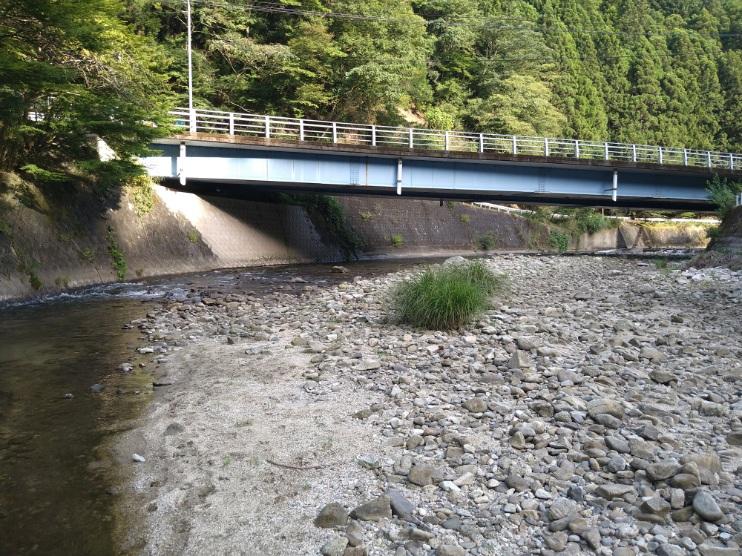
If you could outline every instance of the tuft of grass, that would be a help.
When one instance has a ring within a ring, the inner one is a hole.
[[[663,270],[668,268],[668,259],[664,258],[658,258],[654,260],[655,267],[659,270]]]
[[[480,250],[487,251],[491,250],[495,248],[497,243],[497,238],[492,234],[488,233],[479,237],[478,241],[478,245]]]
[[[367,211],[361,211],[359,214],[363,222],[371,221],[374,217],[375,216],[373,212]]]
[[[466,264],[445,266],[440,268],[429,268],[421,274],[399,285],[393,292],[393,301],[394,309],[400,320],[414,326],[434,330],[446,330],[456,328],[468,322],[488,307],[490,296],[504,288],[506,281],[504,276],[494,274],[484,263],[478,261]]]
[[[471,219],[469,215],[467,214],[460,214],[459,217],[460,222],[465,224],[469,223]]]
[[[396,234],[392,234],[390,237],[390,241],[392,246],[396,248],[399,248],[404,245],[404,239],[402,235],[398,233]]]
[[[201,238],[201,236],[197,229],[192,228],[187,231],[187,238],[190,242],[194,244],[198,243]]]

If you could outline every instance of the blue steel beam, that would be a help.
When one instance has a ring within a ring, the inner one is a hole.
[[[574,166],[493,161],[382,156],[363,154],[340,154],[330,151],[301,151],[289,148],[202,143],[185,147],[185,157],[179,144],[159,144],[154,146],[162,153],[142,159],[152,175],[172,182],[185,177],[188,184],[198,183],[203,191],[204,186],[294,189],[351,194],[399,194],[415,197],[489,199],[612,207],[652,207],[708,209],[712,206],[705,187],[708,174],[667,172],[660,167],[655,170],[619,170],[614,202],[614,169],[609,167]]]

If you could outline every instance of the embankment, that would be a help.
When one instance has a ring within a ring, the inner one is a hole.
[[[734,270],[742,270],[742,205],[732,210],[721,225],[716,236],[709,245],[707,250],[692,261],[691,265],[698,268],[724,266]]]
[[[238,199],[200,195],[158,187],[124,191],[108,201],[71,187],[47,187],[42,190],[6,173],[0,176],[0,300],[46,294],[91,284],[239,266],[307,262],[338,262],[346,257],[351,244],[358,258],[427,255],[499,250],[520,251],[550,249],[549,230],[542,224],[514,215],[464,204],[399,198],[343,197],[321,203],[306,202],[312,196],[279,196]],[[591,250],[697,244],[697,237],[684,231],[659,237],[630,225],[572,239],[570,249]]]

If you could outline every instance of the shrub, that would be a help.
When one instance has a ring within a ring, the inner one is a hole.
[[[396,248],[397,248],[401,247],[404,243],[404,239],[402,235],[398,233],[396,234],[392,234],[390,238],[391,245]]]
[[[484,251],[488,251],[495,248],[497,243],[496,237],[492,234],[486,234],[479,237],[478,243],[480,249]]]
[[[734,207],[736,200],[736,195],[742,192],[742,183],[730,181],[725,178],[721,178],[715,175],[712,180],[708,181],[706,188],[710,195],[712,200],[718,207],[717,211],[722,221]]]
[[[470,216],[467,214],[460,214],[459,217],[460,222],[465,224],[470,222]]]
[[[481,261],[472,263],[446,266],[436,269],[430,268],[414,278],[403,283],[395,289],[393,296],[394,308],[400,320],[418,327],[437,330],[445,330],[455,328],[467,322],[488,307],[490,296],[504,287],[506,279],[493,273]]]
[[[565,252],[569,246],[569,238],[567,234],[563,232],[557,231],[551,231],[549,235],[549,245],[554,249],[561,253]]]

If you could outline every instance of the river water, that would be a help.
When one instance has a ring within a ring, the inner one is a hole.
[[[332,273],[329,265],[303,265],[213,272],[159,279],[146,282],[100,286],[31,303],[0,306],[0,555],[53,554],[83,556],[116,554],[113,521],[120,467],[110,459],[107,444],[139,415],[153,394],[152,379],[146,369],[138,369],[137,351],[139,331],[123,325],[145,316],[150,306],[169,296],[184,295],[191,288],[258,294],[279,290],[300,292],[307,284],[328,285],[343,280],[395,271],[418,263],[414,260],[355,262],[345,274]],[[122,373],[117,368],[126,361],[135,365],[134,373]],[[93,384],[104,387],[100,392],[91,391]]]

